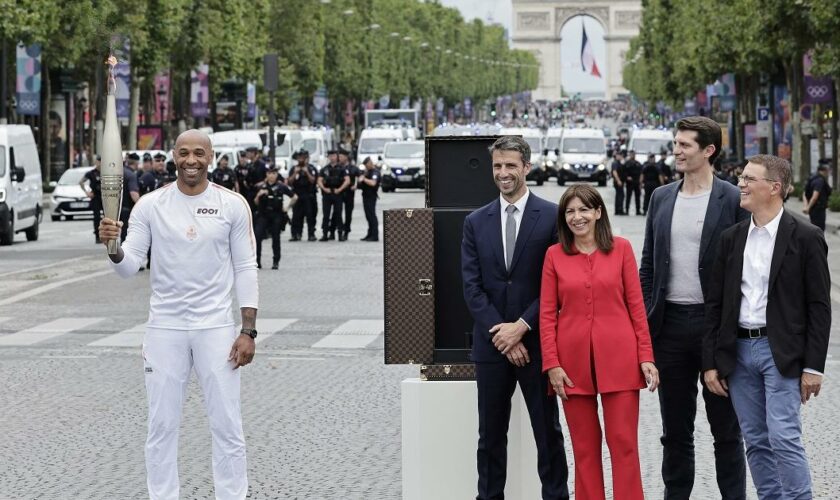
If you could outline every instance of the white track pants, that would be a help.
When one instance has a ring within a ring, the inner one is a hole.
[[[236,335],[234,326],[214,329],[189,331],[147,328],[143,344],[143,352],[148,405],[148,433],[145,451],[148,489],[151,500],[177,500],[179,496],[179,479],[177,466],[178,440],[182,408],[191,371],[194,366],[203,394],[212,436],[212,464],[216,499],[222,500],[245,499],[248,487],[245,444],[240,411],[240,372],[227,360]]]

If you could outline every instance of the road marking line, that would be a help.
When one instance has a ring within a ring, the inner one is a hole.
[[[298,321],[298,318],[257,318],[256,323],[256,329],[259,333],[254,343],[259,344],[281,331],[290,325]],[[237,325],[236,328],[237,332],[241,329],[241,325]]]
[[[325,361],[327,358],[315,357],[269,357],[268,360],[288,360],[309,361]]]
[[[0,300],[0,306],[9,305],[58,288],[70,284],[98,277],[107,274],[112,273],[111,269],[94,272],[86,275],[68,279],[45,285],[23,292],[16,294],[12,297],[6,299]]]
[[[53,356],[49,355],[45,355],[40,357],[42,359],[96,359],[99,357],[94,355],[55,355]]]
[[[335,329],[328,335],[317,342],[311,348],[326,348],[357,349],[364,348],[378,337],[384,330],[384,319],[368,320],[356,320],[347,321]]]
[[[33,267],[15,271],[8,272],[0,274],[0,277],[10,276],[10,275],[27,273],[28,272],[35,271],[51,267],[59,266],[73,262],[86,259],[91,259],[91,256],[83,256],[64,260],[57,262]]]
[[[106,318],[69,318],[65,317],[46,323],[40,324],[28,329],[0,337],[0,346],[26,346],[31,345],[60,336],[73,331],[82,329],[104,320]]]
[[[97,347],[138,347],[142,345],[143,337],[145,333],[146,324],[143,323],[122,331],[115,334],[109,335],[87,344],[88,346]]]

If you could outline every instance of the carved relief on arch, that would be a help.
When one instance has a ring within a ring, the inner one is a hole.
[[[577,7],[559,7],[555,9],[555,21],[556,33],[559,38],[563,26],[572,18],[579,15],[587,15],[593,17],[602,24],[605,33],[609,33],[610,29],[609,16],[609,7],[605,6],[601,7],[589,7],[585,8]]]
[[[546,31],[550,29],[550,25],[549,12],[519,12],[517,15],[517,29],[524,31]]]

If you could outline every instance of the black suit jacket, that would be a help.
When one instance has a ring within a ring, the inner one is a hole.
[[[785,211],[780,221],[771,262],[767,309],[767,334],[775,364],[781,374],[787,377],[799,377],[805,367],[824,372],[831,323],[830,276],[827,261],[827,246],[820,228],[798,220]],[[738,322],[742,297],[741,285],[745,246],[750,224],[749,219],[739,223],[722,234],[716,260],[714,264],[706,306],[707,333],[704,339],[703,370],[717,369],[722,379],[731,374],[736,364]]]
[[[680,181],[659,187],[653,192],[647,216],[644,245],[639,272],[651,336],[656,337],[662,325],[670,268],[670,251],[672,216],[677,197],[684,181]],[[733,185],[714,177],[712,188],[701,235],[698,269],[703,295],[707,297],[709,279],[717,245],[721,232],[741,220],[748,219],[749,214],[740,207],[740,190]]]
[[[544,257],[548,247],[557,241],[557,205],[542,199],[531,192],[523,212],[510,270],[506,270],[501,227],[501,205],[498,199],[468,215],[464,223],[461,258],[465,301],[474,320],[472,353],[471,358],[473,362],[502,362],[507,360],[492,343],[489,329],[496,324],[524,319],[532,329],[522,339],[532,363],[540,363],[541,355],[539,339],[539,298]]]

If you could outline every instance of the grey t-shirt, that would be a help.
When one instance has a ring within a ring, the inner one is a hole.
[[[699,273],[699,255],[702,232],[711,190],[702,194],[689,196],[679,192],[673,211],[670,244],[670,262],[666,301],[681,304],[700,304],[704,303]]]

